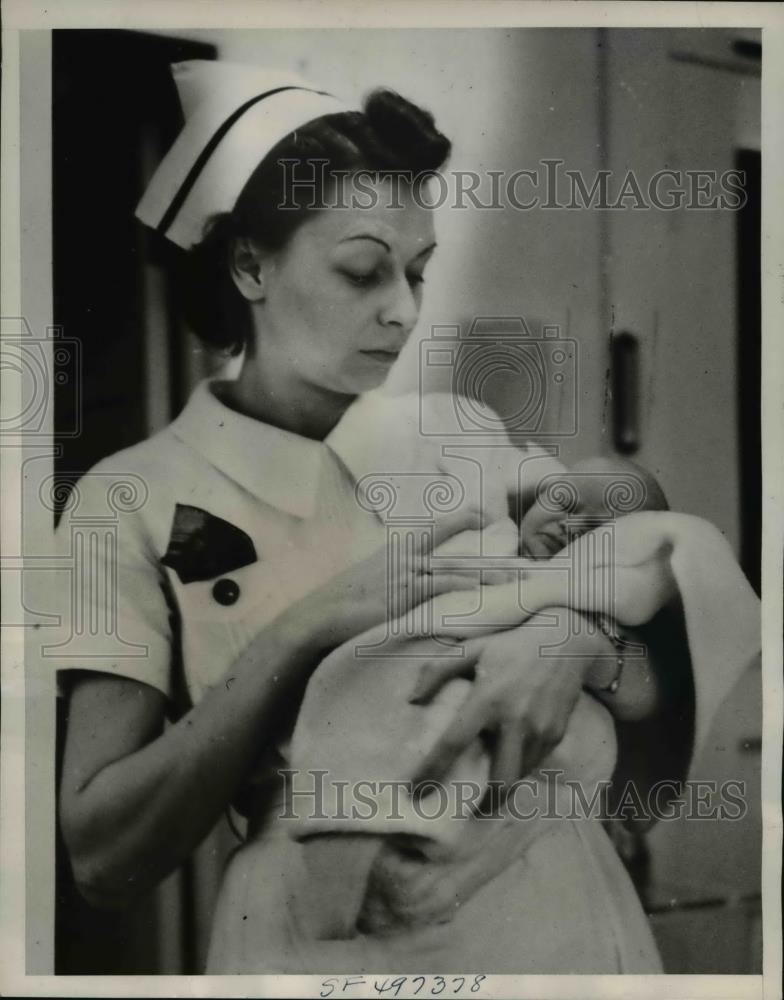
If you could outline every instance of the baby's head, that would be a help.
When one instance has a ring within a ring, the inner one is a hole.
[[[669,509],[663,490],[653,475],[645,469],[629,460],[616,457],[597,457],[580,461],[561,474],[546,476],[537,491],[537,498],[522,518],[520,526],[520,554],[528,559],[548,558],[565,547],[569,542],[602,523],[630,513],[641,511],[665,511]]]

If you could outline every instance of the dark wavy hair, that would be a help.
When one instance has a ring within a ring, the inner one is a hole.
[[[450,155],[451,142],[436,129],[432,114],[388,89],[377,89],[366,97],[362,111],[337,113],[320,117],[284,137],[259,164],[244,187],[232,211],[212,218],[207,224],[203,240],[189,251],[177,254],[174,263],[176,302],[191,328],[205,345],[231,355],[239,355],[252,333],[250,306],[237,289],[231,276],[230,261],[235,239],[246,238],[270,252],[281,250],[314,209],[310,206],[324,204],[325,193],[320,182],[331,183],[333,173],[352,174],[363,170],[378,177],[399,172],[423,173],[440,169]],[[315,177],[313,186],[290,187],[291,178]],[[326,161],[323,170],[313,170],[312,161]],[[280,204],[296,206],[281,210]]]

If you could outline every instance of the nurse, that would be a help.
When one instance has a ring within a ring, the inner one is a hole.
[[[86,629],[70,637],[60,679],[71,701],[60,800],[61,821],[77,884],[95,906],[118,906],[153,887],[189,855],[239,793],[252,799],[249,846],[239,851],[223,885],[209,971],[324,971],[320,958],[301,954],[285,929],[287,900],[250,877],[260,871],[269,884],[292,859],[270,820],[281,792],[275,778],[307,679],[328,651],[387,619],[386,556],[379,519],[356,505],[350,439],[363,431],[353,401],[382,384],[417,321],[426,266],[435,249],[432,214],[394,172],[438,170],[451,149],[429,114],[390,91],[376,91],[355,111],[296,77],[228,64],[192,62],[173,67],[187,123],[139,205],[138,217],[181,250],[183,307],[205,343],[243,357],[238,379],[199,384],[183,413],[161,434],[101,462],[76,486],[73,517],[105,516],[108,501],[128,480],[143,484],[144,503],[112,507],[117,541],[95,552],[90,579],[114,582],[78,595],[84,616],[112,616],[114,648]],[[497,733],[493,773],[507,781],[529,772],[559,740],[582,687],[605,692],[616,670],[611,641],[601,634],[564,647],[564,656],[527,675],[519,666],[525,658],[536,667],[536,643],[508,647],[510,662],[496,700],[482,707],[484,727]],[[605,954],[591,953],[595,936],[579,940],[592,916],[570,921],[568,891],[559,903],[559,887],[581,868],[576,859],[545,865],[552,906],[573,957],[551,971],[619,971],[615,944]],[[413,557],[400,590],[409,606],[435,593],[470,586],[459,574],[428,574],[427,547],[481,522],[470,510],[444,516]],[[655,664],[629,662],[612,707],[629,720],[651,711]],[[656,971],[658,961],[641,914],[634,911],[633,971]],[[671,690],[689,689],[688,662],[675,643],[668,662]],[[395,451],[427,466],[412,426],[402,419]],[[359,171],[368,171],[362,208],[344,198]],[[417,943],[380,963],[416,965]],[[590,875],[596,885],[617,859],[606,852]],[[543,971],[532,955],[514,956],[522,971]],[[64,543],[70,536],[66,515],[58,532]],[[626,919],[615,912],[607,918],[616,927]]]

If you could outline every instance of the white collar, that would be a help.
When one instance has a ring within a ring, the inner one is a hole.
[[[183,411],[171,425],[171,429],[178,438],[203,455],[213,465],[254,495],[275,507],[302,518],[312,517],[316,508],[320,478],[327,449],[325,444],[273,426],[232,410],[217,398],[211,387],[221,381],[207,379],[197,385]]]

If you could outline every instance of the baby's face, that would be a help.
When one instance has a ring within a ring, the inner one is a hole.
[[[544,506],[538,498],[524,515],[520,525],[520,556],[533,559],[546,559],[560,551],[571,541],[595,527],[598,521],[608,516],[603,500],[602,489],[595,490],[587,477],[580,477],[580,502],[574,507],[567,510],[556,511]],[[590,515],[583,525],[574,515]]]
[[[527,558],[536,559],[548,558],[564,548],[567,543],[566,512],[558,514],[544,508],[537,499],[524,516],[520,526],[520,555]]]

